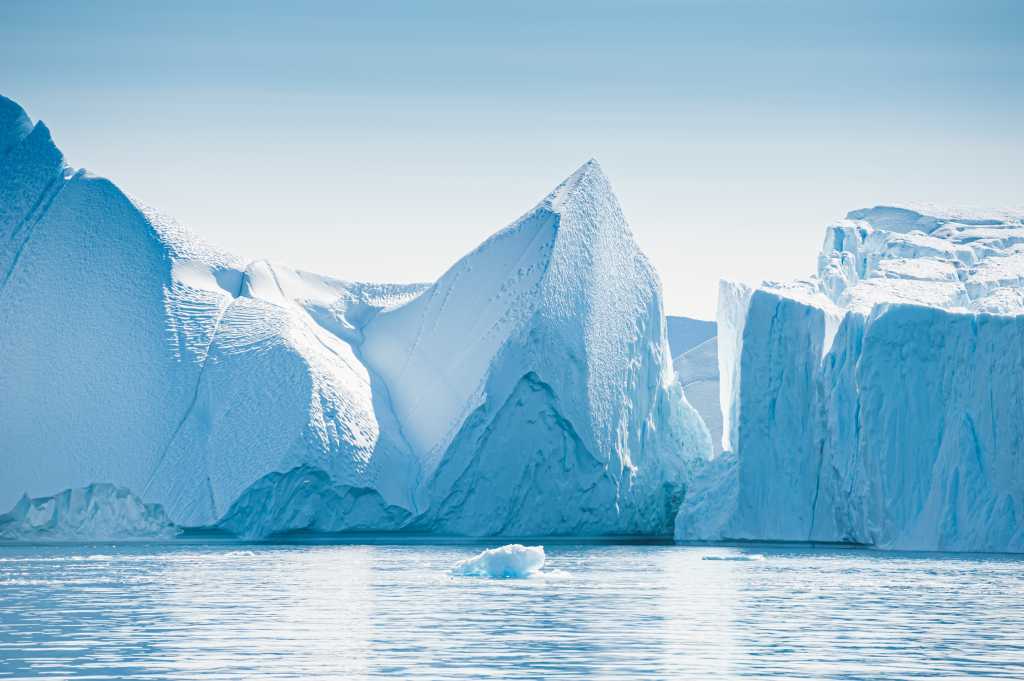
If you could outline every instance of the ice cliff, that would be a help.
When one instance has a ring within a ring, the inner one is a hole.
[[[827,229],[815,276],[805,281],[766,284],[753,288],[724,281],[719,294],[718,343],[724,447],[730,451],[701,469],[676,520],[677,540],[730,539],[842,542],[894,549],[1024,551],[1024,403],[1021,399],[1024,368],[1024,213],[983,213],[908,207],[878,207],[855,211]]]
[[[416,531],[466,535],[661,534],[670,532],[690,463],[709,453],[708,432],[684,398],[670,363],[658,277],[633,240],[607,180],[596,163],[590,161],[515,224],[493,236],[430,286],[346,282],[261,261],[251,263],[213,248],[99,177],[69,168],[43,123],[34,123],[11,101],[0,97],[0,387],[1,509],[25,495],[40,497],[109,482],[163,509],[171,523],[191,527],[220,526],[245,537],[279,532]]]

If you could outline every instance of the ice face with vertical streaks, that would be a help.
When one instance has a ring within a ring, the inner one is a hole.
[[[917,207],[878,207],[854,211],[827,230],[815,278],[787,284],[767,283],[753,289],[723,282],[719,303],[719,348],[725,447],[731,451],[698,472],[676,521],[678,540],[729,539],[844,542],[896,549],[1024,551],[1024,403],[1021,398],[1024,369],[1024,212],[951,211]]]

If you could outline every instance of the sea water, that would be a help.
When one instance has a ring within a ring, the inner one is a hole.
[[[524,580],[452,576],[452,565],[498,543],[469,545],[261,545],[171,543],[163,545],[0,546],[0,678],[302,679],[415,678],[623,678],[706,679],[748,677],[885,678],[998,676],[1024,679],[1024,559],[1008,556],[897,554],[848,549],[697,547],[658,545],[547,545],[544,570]]]

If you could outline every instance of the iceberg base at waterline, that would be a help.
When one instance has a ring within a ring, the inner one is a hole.
[[[86,487],[66,490],[54,496],[31,499],[25,495],[10,512],[0,515],[0,540],[25,542],[38,541],[103,541],[172,539],[179,534],[179,529],[171,523],[159,505],[144,503],[128,490],[106,483],[98,483]]]

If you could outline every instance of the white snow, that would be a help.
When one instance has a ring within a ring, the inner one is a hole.
[[[409,530],[465,535],[669,534],[691,463],[710,455],[709,436],[671,369],[658,277],[633,240],[609,183],[595,162],[588,162],[525,216],[481,245],[431,285],[362,284],[304,272],[265,261],[247,262],[208,246],[177,224],[125,195],[109,181],[68,168],[43,123],[32,124],[16,104],[0,97],[0,395],[0,425],[5,453],[0,505],[109,481],[162,508],[180,526],[220,526],[247,537],[297,530],[323,532]]]
[[[762,554],[757,554],[737,553],[735,554],[718,554],[706,555],[702,557],[702,560],[711,561],[732,561],[736,562],[753,561],[764,561],[766,557]]]
[[[0,540],[17,541],[101,540],[106,541],[118,540],[165,539],[175,537],[180,531],[169,521],[159,505],[146,504],[126,490],[110,484],[98,483],[84,488],[70,489],[51,497],[31,499],[25,495],[9,513],[0,516]]]
[[[500,579],[528,577],[543,569],[546,558],[543,546],[526,546],[519,544],[510,544],[498,548],[485,550],[474,557],[460,561],[452,568],[451,574],[461,576],[480,576]]]
[[[734,451],[699,471],[677,518],[676,536],[680,541],[730,539],[845,542],[894,549],[1024,551],[1024,458],[1019,447],[1024,438],[1021,378],[1024,373],[1024,322],[1019,233],[1024,225],[1024,212],[933,211],[883,207],[851,212],[848,219],[828,228],[816,279],[785,285],[766,283],[751,291],[723,282],[719,306],[719,354],[726,447]]]

